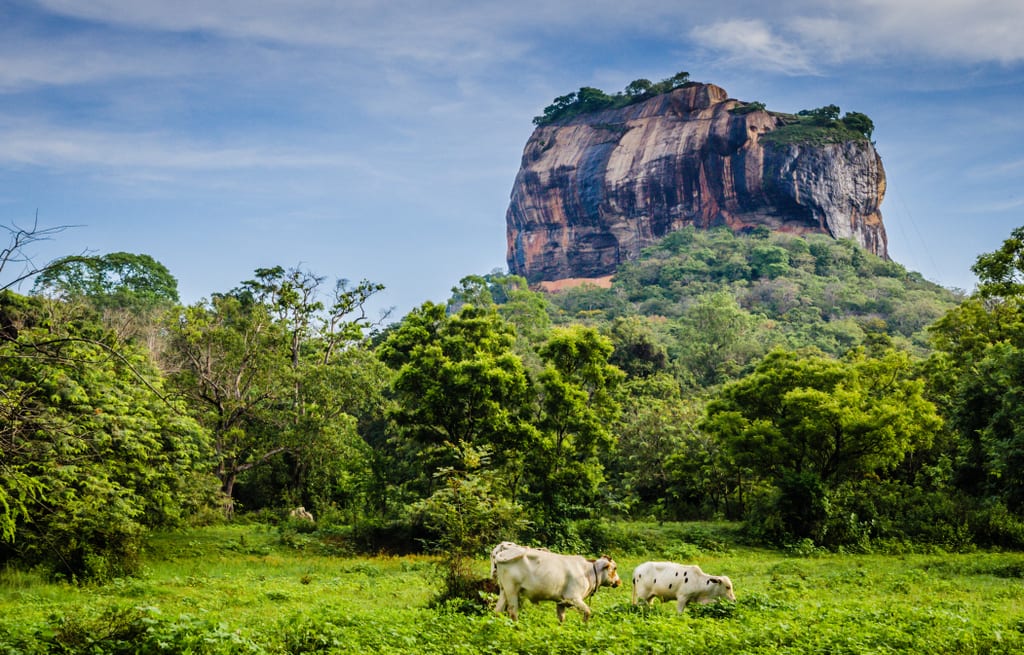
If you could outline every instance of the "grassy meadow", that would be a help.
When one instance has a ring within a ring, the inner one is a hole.
[[[686,528],[648,527],[649,538],[627,553],[609,552],[618,562],[624,585],[617,589],[601,589],[590,601],[594,617],[584,625],[578,612],[569,610],[564,626],[558,624],[553,603],[526,604],[518,624],[490,612],[474,613],[453,605],[433,606],[442,578],[435,557],[353,557],[316,534],[282,533],[275,527],[231,525],[157,535],[150,541],[142,576],[98,586],[47,583],[38,574],[0,570],[0,653],[552,653],[1024,653],[1024,553],[841,555],[798,549],[786,552],[725,545],[721,540],[708,540],[704,547],[678,539]],[[699,564],[706,572],[731,576],[738,603],[691,607],[680,617],[671,603],[632,608],[629,573],[640,561],[665,558]],[[489,565],[482,556],[475,566],[484,578]]]

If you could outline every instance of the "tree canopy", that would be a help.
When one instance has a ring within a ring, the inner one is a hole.
[[[554,98],[553,102],[545,108],[543,114],[534,118],[533,123],[539,126],[585,114],[627,106],[674,90],[690,83],[688,72],[680,72],[657,83],[641,78],[631,82],[626,86],[625,91],[610,95],[600,89],[592,87],[581,87],[578,91]]]

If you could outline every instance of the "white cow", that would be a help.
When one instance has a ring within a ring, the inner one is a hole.
[[[649,561],[639,565],[633,570],[632,581],[633,585],[632,604],[636,605],[639,598],[648,603],[655,598],[662,601],[677,600],[677,612],[681,613],[689,602],[694,601],[704,604],[723,598],[736,602],[732,582],[727,576],[714,576],[706,574],[697,565],[683,565],[671,562],[655,562]]]
[[[496,556],[503,551],[512,548],[524,548],[512,542],[508,541],[503,541],[493,548],[490,555],[490,574],[492,579],[496,578],[497,573],[496,560]]]
[[[312,514],[302,506],[300,506],[290,511],[290,517],[298,519],[303,521],[314,522],[314,518]]]
[[[560,622],[564,622],[566,608],[572,605],[582,613],[584,621],[589,619],[591,610],[584,601],[595,593],[600,586],[618,587],[622,582],[616,572],[617,564],[607,556],[592,560],[576,555],[563,555],[540,549],[524,547],[506,543],[501,544],[492,551],[492,559],[496,572],[500,593],[495,612],[500,614],[507,609],[510,618],[517,621],[521,597],[536,602],[548,600],[555,602],[557,615]]]

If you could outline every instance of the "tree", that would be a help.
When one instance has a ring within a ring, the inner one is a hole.
[[[764,336],[759,329],[760,321],[757,317],[742,309],[730,293],[723,291],[700,296],[671,330],[677,341],[676,356],[681,365],[691,373],[699,386],[708,386],[720,383],[736,375],[745,365],[764,352],[766,345]]]
[[[1015,229],[998,250],[980,255],[971,269],[979,276],[978,292],[934,324],[931,333],[936,351],[931,360],[933,392],[944,402],[959,439],[954,453],[957,486],[974,497],[998,500],[1019,515],[1024,515],[1024,479],[1019,472],[1024,461],[1024,423],[1018,408],[1024,389],[1024,266],[1024,227]]]
[[[235,485],[241,473],[264,463],[289,448],[269,426],[274,422],[273,408],[287,402],[292,386],[289,376],[282,379],[280,372],[291,373],[287,365],[287,333],[273,322],[268,306],[245,301],[234,295],[216,295],[208,302],[201,302],[184,309],[179,318],[168,325],[175,371],[170,378],[178,391],[191,400],[195,417],[213,434],[216,474],[220,481],[227,515],[233,514]]]
[[[867,138],[870,139],[872,135],[874,127],[873,121],[865,114],[858,112],[847,112],[842,119],[843,124],[850,129],[862,134]]]
[[[911,451],[928,446],[942,423],[933,404],[923,397],[923,384],[916,376],[909,356],[893,349],[875,358],[856,351],[842,361],[811,352],[804,354],[776,349],[761,361],[750,375],[726,385],[719,396],[709,404],[704,429],[723,438],[738,460],[776,480],[786,473],[811,473],[830,486],[866,474],[891,470]]]
[[[611,428],[621,409],[613,393],[624,377],[623,372],[607,362],[613,350],[610,340],[600,335],[592,328],[574,327],[556,329],[539,354],[546,365],[538,380],[540,397],[539,440],[528,458],[529,486],[534,497],[533,501],[542,516],[542,530],[558,530],[565,519],[585,515],[593,509],[599,486],[604,479],[600,456],[615,447],[615,440]]]
[[[681,71],[666,80],[672,89],[681,87],[689,83],[689,72]]]
[[[608,361],[631,377],[645,377],[654,375],[669,368],[669,361],[667,349],[662,340],[656,335],[649,322],[638,316],[616,318],[607,330],[615,348]]]
[[[136,572],[144,533],[150,527],[175,525],[210,500],[212,476],[205,472],[209,447],[208,436],[187,414],[182,402],[166,397],[161,376],[142,349],[119,342],[78,306],[37,297],[27,298],[3,291],[0,310],[17,328],[17,335],[0,340],[0,560],[13,557],[27,564],[39,564],[67,579],[106,579]]]
[[[927,449],[943,425],[934,405],[924,397],[923,382],[917,377],[910,357],[892,349],[871,357],[858,349],[841,361],[814,352],[800,353],[778,350],[769,354],[750,375],[726,385],[710,404],[700,429],[720,440],[729,452],[735,467],[770,483],[777,491],[767,507],[760,507],[750,518],[766,536],[782,540],[825,537],[825,522],[830,518],[828,500],[844,483],[853,483],[867,476],[882,477],[915,452]]]
[[[33,292],[66,299],[80,297],[88,298],[99,308],[127,309],[140,312],[159,305],[170,305],[178,302],[177,281],[164,266],[148,255],[117,252],[101,256],[70,256],[56,260],[36,277]]]
[[[514,498],[514,489],[518,478],[517,463],[536,433],[528,421],[531,397],[529,381],[521,360],[513,351],[514,331],[493,308],[465,304],[457,314],[449,316],[443,306],[428,302],[410,313],[377,350],[381,359],[396,372],[393,388],[396,405],[391,415],[418,458],[422,485],[430,492],[436,470],[460,466],[459,452],[469,447],[477,449],[489,448],[494,454],[493,466],[506,470],[505,480],[510,498]]]
[[[629,83],[625,89],[626,96],[637,97],[645,95],[651,90],[653,84],[649,79],[640,78]]]
[[[178,302],[177,281],[164,266],[149,256],[119,252],[101,256],[69,256],[54,261],[36,277],[32,292],[60,299],[69,303],[83,303],[99,313],[105,326],[114,331],[123,340],[142,340],[155,357],[160,358],[164,344],[160,313],[172,309]]]
[[[16,224],[0,226],[9,236],[8,245],[0,250],[0,291],[11,289],[30,279],[38,274],[47,270],[54,263],[37,264],[29,249],[32,244],[50,239],[54,235],[65,231],[70,226],[60,226],[49,228],[40,228],[37,216],[30,227],[21,227]]]
[[[840,107],[831,103],[830,105],[811,110],[802,110],[798,112],[798,116],[806,116],[811,118],[815,123],[823,125],[828,125],[839,119],[840,113]]]
[[[1024,297],[1024,225],[1014,229],[998,250],[980,255],[971,269],[979,278],[978,293],[984,298],[1001,298],[1007,300],[1018,299]]]
[[[437,598],[440,602],[457,599],[473,601],[481,605],[479,578],[473,574],[473,564],[479,554],[498,541],[514,538],[522,528],[525,522],[521,508],[496,492],[494,471],[489,468],[486,448],[481,450],[465,445],[458,449],[459,466],[441,468],[435,475],[441,482],[430,497],[414,504],[413,511],[424,517],[424,522],[438,537],[431,547],[440,553],[445,574],[445,591]]]
[[[622,411],[614,430],[618,438],[618,448],[604,463],[611,479],[620,485],[618,492],[625,506],[641,516],[652,514],[662,519],[675,520],[711,518],[723,509],[728,490],[722,466],[718,462],[717,451],[721,447],[713,440],[695,429],[704,410],[700,400],[684,398],[676,380],[666,373],[657,373],[648,377],[630,379],[623,386],[620,392]]]
[[[323,278],[306,271],[276,267],[256,270],[256,278],[229,292],[186,308],[168,325],[174,369],[173,382],[191,401],[196,416],[213,433],[217,470],[229,515],[234,509],[235,486],[241,475],[255,468],[266,467],[286,456],[292,457],[289,487],[298,494],[313,463],[329,464],[318,452],[360,450],[353,419],[332,397],[331,385],[322,383],[334,377],[337,354],[360,339],[368,325],[362,303],[380,287],[366,282],[350,290],[344,280],[337,285],[329,308],[318,297]]]

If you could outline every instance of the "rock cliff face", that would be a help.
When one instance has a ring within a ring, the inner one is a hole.
[[[688,225],[704,228],[723,225],[737,231],[763,225],[778,231],[827,234],[837,238],[852,238],[876,255],[887,257],[886,235],[879,209],[885,190],[885,176],[880,158],[871,144],[864,140],[822,145],[761,143],[761,136],[781,127],[783,120],[765,111],[729,112],[743,102],[728,98],[725,89],[709,84],[693,84],[624,108],[593,113],[537,127],[526,145],[507,213],[508,263],[511,273],[526,277],[531,283],[576,278],[599,278],[613,273],[620,262],[638,258],[641,249]]]

